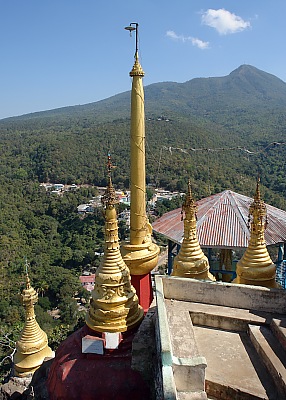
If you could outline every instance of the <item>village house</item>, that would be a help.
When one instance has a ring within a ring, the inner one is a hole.
[[[81,283],[84,288],[90,292],[94,289],[95,278],[95,274],[91,274],[89,275],[81,275],[79,278]]]

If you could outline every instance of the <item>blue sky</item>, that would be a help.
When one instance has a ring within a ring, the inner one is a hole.
[[[32,112],[97,101],[130,89],[131,85],[129,73],[133,63],[135,39],[123,28],[131,22],[139,22],[139,51],[141,63],[145,72],[144,85],[165,81],[183,82],[198,77],[225,76],[242,64],[249,64],[273,74],[286,81],[286,53],[285,48],[286,26],[285,22],[286,0],[215,1],[199,0],[146,0],[139,2],[127,0],[0,0],[0,35],[1,51],[0,74],[0,119]]]

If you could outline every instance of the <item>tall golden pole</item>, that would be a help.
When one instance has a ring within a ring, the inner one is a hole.
[[[130,183],[131,193],[130,220],[130,242],[124,246],[122,251],[125,262],[130,270],[132,282],[136,290],[139,300],[145,311],[148,309],[152,299],[152,291],[150,275],[150,271],[157,265],[158,257],[160,251],[158,246],[153,243],[151,238],[152,228],[148,220],[146,213],[146,188],[145,165],[145,120],[144,97],[144,92],[142,79],[145,74],[140,64],[138,54],[138,23],[132,23],[125,29],[136,32],[136,40],[135,61],[130,74],[132,78],[131,105],[131,143]]]

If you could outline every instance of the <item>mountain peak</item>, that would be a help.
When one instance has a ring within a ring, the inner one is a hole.
[[[261,100],[267,101],[274,100],[279,101],[280,98],[285,104],[286,90],[286,83],[272,74],[268,73],[250,65],[244,64],[239,67],[233,71],[226,77],[226,81],[231,85],[234,90],[235,86],[240,91],[252,96],[261,97]]]
[[[269,74],[251,65],[246,64],[242,64],[236,69],[232,71],[229,75],[230,77],[237,76],[255,76],[274,77],[274,75]]]
[[[231,77],[236,76],[255,77],[259,77],[263,79],[265,81],[267,80],[272,81],[274,80],[280,84],[283,82],[283,81],[274,75],[261,70],[251,65],[246,64],[242,64],[236,69],[232,71],[229,75]]]
[[[244,72],[244,73],[256,71],[264,72],[262,71],[261,71],[257,68],[251,65],[247,64],[243,64],[241,65],[233,71],[230,73],[239,73]]]

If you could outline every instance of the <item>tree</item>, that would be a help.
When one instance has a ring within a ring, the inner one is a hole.
[[[62,322],[71,326],[75,325],[79,317],[79,314],[76,300],[68,298],[64,298],[59,304],[59,307],[61,311],[60,316],[61,314],[61,320]]]
[[[4,326],[0,326],[0,383],[7,376],[8,376],[11,371],[13,364],[13,357],[16,351],[16,341],[18,340],[21,331],[24,325],[19,322],[12,327]]]
[[[37,286],[37,290],[41,295],[41,297],[43,297],[45,293],[49,288],[49,287],[48,283],[44,280],[43,280],[39,282]]]

